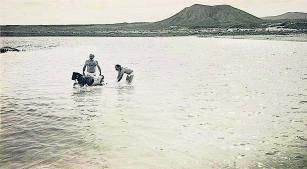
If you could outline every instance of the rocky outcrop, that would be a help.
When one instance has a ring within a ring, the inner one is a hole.
[[[19,52],[20,50],[15,48],[9,47],[4,47],[0,48],[0,53],[4,53],[10,51],[14,51]]]

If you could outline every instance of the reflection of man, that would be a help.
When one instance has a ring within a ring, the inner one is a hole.
[[[89,60],[86,60],[85,64],[83,68],[83,75],[85,75],[85,70],[87,67],[87,73],[86,75],[89,76],[96,76],[96,65],[98,69],[100,74],[98,75],[101,75],[101,69],[98,63],[98,61],[94,60],[94,57],[96,57],[92,54],[89,55]]]

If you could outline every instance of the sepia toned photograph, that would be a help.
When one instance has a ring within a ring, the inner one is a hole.
[[[0,169],[307,169],[307,0],[1,0],[0,17]]]

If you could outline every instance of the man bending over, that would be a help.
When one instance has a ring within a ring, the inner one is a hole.
[[[134,76],[133,74],[133,70],[128,68],[125,68],[120,65],[116,64],[118,65],[115,65],[115,70],[118,71],[117,81],[120,82],[124,75],[125,74],[127,74],[126,79],[126,80],[129,85],[132,81]]]

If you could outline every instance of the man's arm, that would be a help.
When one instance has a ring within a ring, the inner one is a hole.
[[[124,73],[121,69],[120,71],[118,71],[117,81],[119,82],[123,77]]]
[[[86,62],[83,68],[83,75],[85,75],[85,73],[84,73],[87,65]]]
[[[102,74],[101,69],[97,61],[97,67],[100,73],[100,76]]]

